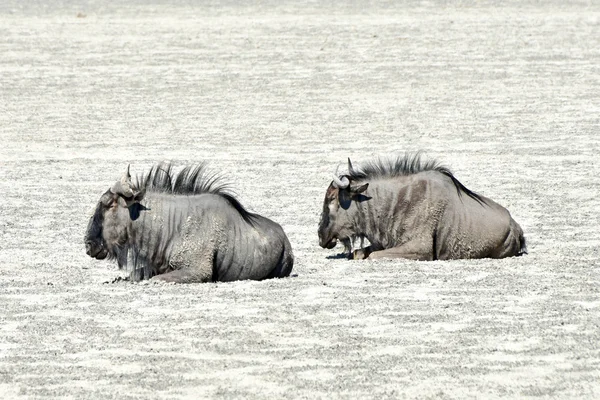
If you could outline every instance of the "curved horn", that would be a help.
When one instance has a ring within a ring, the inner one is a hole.
[[[333,175],[333,179],[334,185],[335,186],[340,189],[344,189],[348,187],[350,182],[349,183],[349,179],[346,177],[345,176],[340,179],[335,175]]]
[[[355,172],[353,168],[353,166],[349,157],[348,158],[348,169],[350,174],[353,174]]]
[[[115,184],[111,187],[110,192],[117,194],[122,194],[126,196],[131,196],[134,194],[133,191],[130,172],[130,163],[128,165],[125,172],[119,181],[115,182]]]

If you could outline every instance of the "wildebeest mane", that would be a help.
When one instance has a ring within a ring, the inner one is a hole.
[[[360,181],[369,180],[380,178],[406,176],[426,171],[436,171],[449,177],[452,181],[457,190],[459,196],[465,194],[483,205],[485,201],[481,196],[465,187],[453,174],[448,168],[442,165],[438,161],[430,159],[426,161],[422,161],[420,151],[414,154],[406,153],[405,155],[394,158],[380,158],[363,164],[359,167],[355,167],[346,175],[351,180],[356,180]]]
[[[138,190],[149,191],[185,195],[214,194],[223,197],[231,206],[235,208],[246,222],[252,223],[255,218],[254,214],[245,209],[230,190],[229,186],[219,174],[208,172],[205,163],[186,166],[178,173],[174,172],[172,164],[168,162],[161,162],[151,167],[150,171],[137,177]]]

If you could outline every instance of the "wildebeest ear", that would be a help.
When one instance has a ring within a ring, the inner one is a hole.
[[[364,184],[359,186],[355,186],[351,185],[350,187],[350,191],[354,194],[358,194],[363,193],[367,189],[369,184],[367,183]]]
[[[353,174],[354,172],[354,170],[350,159],[348,156],[348,170],[350,174]]]

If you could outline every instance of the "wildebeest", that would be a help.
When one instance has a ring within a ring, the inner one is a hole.
[[[318,233],[320,246],[332,249],[339,239],[344,245],[349,257],[354,259],[399,258],[422,260],[438,260],[469,258],[499,258],[522,255],[527,252],[523,231],[507,210],[495,202],[468,189],[457,180],[450,170],[433,161],[421,162],[420,153],[366,163],[362,168],[355,168],[348,158],[348,173],[338,177],[337,170],[326,192]],[[356,239],[366,239],[370,242],[370,246],[351,252],[351,244]]]
[[[134,183],[131,178],[128,166],[124,176],[102,195],[89,222],[85,238],[86,251],[89,256],[99,259],[110,258],[115,259],[120,267],[131,271],[130,280],[150,279],[181,283],[216,281],[253,280],[289,276],[293,266],[293,257],[291,245],[280,225],[267,218],[247,211],[227,189],[221,178],[207,173],[204,164],[184,167],[177,175],[169,163],[161,163],[152,167],[148,173],[140,175]]]

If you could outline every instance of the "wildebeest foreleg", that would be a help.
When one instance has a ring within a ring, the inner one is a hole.
[[[158,281],[173,283],[198,283],[207,282],[212,280],[212,273],[204,273],[205,268],[183,268],[159,275],[154,276],[151,280]]]
[[[429,261],[433,260],[433,250],[431,244],[424,243],[423,241],[416,240],[404,244],[400,246],[382,250],[373,251],[371,246],[357,250],[353,254],[353,259],[366,259],[401,258],[415,260]]]
[[[213,275],[213,263],[214,255],[212,250],[208,250],[203,247],[192,248],[186,247],[182,247],[173,251],[169,264],[172,271],[157,275],[152,278],[153,280],[160,281],[178,283],[199,283],[212,281]]]

